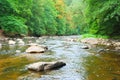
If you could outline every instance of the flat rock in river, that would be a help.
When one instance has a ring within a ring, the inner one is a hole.
[[[26,48],[26,52],[29,53],[42,53],[46,51],[46,49],[42,47],[38,46],[30,46],[27,50]]]
[[[67,64],[61,61],[56,61],[58,62],[39,62],[31,64],[27,66],[27,69],[35,71],[39,71],[52,70],[58,68],[60,68],[66,65]]]

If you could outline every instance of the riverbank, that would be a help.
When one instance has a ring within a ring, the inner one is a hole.
[[[109,47],[111,47],[116,50],[120,50],[120,40],[118,39],[110,39],[96,38],[86,38],[79,40],[83,43],[86,43],[92,45],[103,45]]]
[[[103,46],[111,47],[116,50],[120,50],[120,39],[118,38],[112,39],[114,38],[108,38],[108,36],[92,35],[90,34],[86,34],[84,35],[78,36],[81,37],[76,39],[76,38],[71,39],[73,38],[69,39],[67,39],[67,41],[80,42],[92,45],[105,45]],[[0,30],[0,41],[6,41],[11,37],[7,37],[3,35],[3,31]],[[28,37],[30,37],[29,35]],[[59,36],[58,35],[58,37],[59,37]]]

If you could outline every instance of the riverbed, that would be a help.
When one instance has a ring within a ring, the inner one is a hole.
[[[88,49],[82,49],[81,46],[87,45],[89,44],[86,44],[79,42],[80,36],[61,36],[49,37],[45,36],[43,37],[38,37],[40,38],[34,37],[29,37],[23,38],[23,40],[25,43],[25,45],[16,45],[18,44],[12,45],[8,45],[7,41],[1,41],[2,45],[0,49],[0,80],[120,80],[120,53],[111,49],[101,53],[98,53],[99,50],[107,48],[105,46],[97,45]],[[67,65],[59,69],[49,71],[39,72],[28,71],[26,67],[28,64],[36,62],[40,62],[38,61],[43,62],[60,61],[64,61],[66,64]],[[38,54],[30,54],[25,52],[25,51],[28,47],[28,45],[27,45],[29,42],[34,43],[36,43],[40,45],[44,45],[48,46],[48,50],[44,53]]]

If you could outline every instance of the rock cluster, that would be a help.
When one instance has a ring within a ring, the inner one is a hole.
[[[20,45],[24,45],[26,43],[21,39],[18,39],[14,40],[9,40],[8,43],[9,45],[13,45],[17,44]]]
[[[82,39],[81,42],[90,44],[95,45],[99,43],[99,41],[95,38],[84,38],[86,39]]]
[[[118,40],[109,39],[95,38],[84,38],[86,39],[82,39],[81,42],[84,43],[90,44],[93,45],[103,45],[111,47],[113,47],[117,50],[120,50],[120,41]]]

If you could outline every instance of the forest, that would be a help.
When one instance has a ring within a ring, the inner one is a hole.
[[[45,35],[52,36],[56,35],[60,36],[65,35],[69,35],[86,34],[103,35],[112,37],[113,36],[119,36],[120,34],[120,0],[22,0],[24,1],[18,0],[0,0],[0,30],[2,30],[4,34],[4,35],[12,37],[13,36],[41,36]]]

